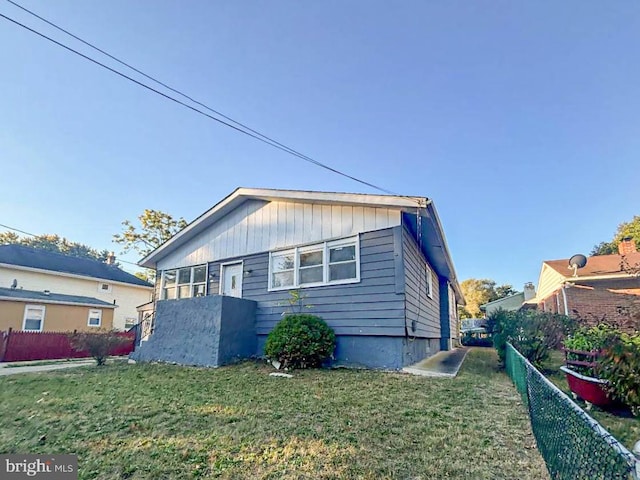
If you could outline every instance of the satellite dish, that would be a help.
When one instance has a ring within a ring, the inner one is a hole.
[[[569,269],[573,269],[574,271],[573,276],[577,278],[577,271],[579,268],[583,268],[587,263],[587,257],[581,254],[577,254],[572,256],[569,260]]]

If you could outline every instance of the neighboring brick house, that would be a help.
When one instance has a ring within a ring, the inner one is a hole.
[[[620,243],[618,255],[607,255],[588,257],[586,266],[574,272],[567,259],[544,261],[539,279],[537,297],[525,303],[536,304],[539,310],[566,314],[579,319],[590,325],[605,323],[613,325],[627,331],[640,331],[640,255],[632,239],[625,239]]]

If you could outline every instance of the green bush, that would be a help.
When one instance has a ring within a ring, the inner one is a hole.
[[[479,337],[469,333],[464,333],[461,339],[461,344],[464,346],[472,346],[489,347],[493,347],[493,340],[489,337]]]
[[[574,350],[578,350],[587,352],[596,351],[600,351],[610,344],[612,340],[618,337],[621,333],[616,329],[604,323],[594,327],[583,327],[579,328],[572,334],[565,339],[563,343],[565,348]]]
[[[575,329],[575,321],[568,316],[546,312],[542,312],[534,310],[526,310],[512,311],[498,310],[490,315],[488,319],[488,330],[492,333],[495,347],[503,364],[505,359],[506,343],[509,342],[524,356],[532,363],[538,367],[547,359],[551,350],[559,348],[562,344],[562,340]]]
[[[610,396],[626,404],[636,416],[640,416],[640,334],[630,335],[623,333],[610,340],[606,346],[601,361],[600,376],[609,382],[606,388]]]
[[[265,355],[271,360],[277,360],[286,368],[311,368],[321,366],[324,361],[332,356],[335,346],[335,334],[322,318],[308,314],[291,314],[285,316],[276,326],[268,336],[265,347]]]

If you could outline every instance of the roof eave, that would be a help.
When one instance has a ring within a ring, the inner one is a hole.
[[[118,305],[110,304],[97,304],[89,302],[74,302],[41,298],[18,297],[4,296],[0,295],[0,301],[8,301],[27,302],[59,305],[88,307],[114,309],[118,307]]]

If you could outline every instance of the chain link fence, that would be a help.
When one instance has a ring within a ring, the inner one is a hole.
[[[640,480],[640,468],[634,456],[596,421],[577,405],[563,392],[550,382],[511,345],[506,345],[506,370],[516,387],[529,411],[532,428],[539,449],[546,463],[551,478],[555,480]]]

